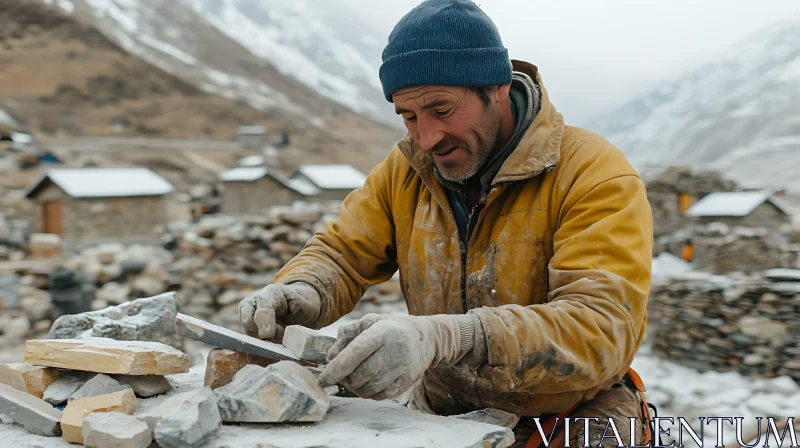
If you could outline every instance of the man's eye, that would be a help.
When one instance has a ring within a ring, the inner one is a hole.
[[[449,109],[447,110],[439,111],[435,111],[435,114],[439,117],[445,117],[449,115],[452,110],[453,109]]]
[[[405,120],[411,122],[417,121],[416,120],[417,116],[410,116],[408,117],[404,117]]]

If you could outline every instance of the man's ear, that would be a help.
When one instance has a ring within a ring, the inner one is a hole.
[[[500,103],[507,101],[509,99],[509,95],[511,83],[503,85],[499,85],[495,92],[495,100]]]

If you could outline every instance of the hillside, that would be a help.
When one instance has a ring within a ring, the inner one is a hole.
[[[402,133],[351,111],[279,72],[215,29],[182,4],[174,2],[120,0],[112,1],[88,0],[5,0],[0,12],[0,45],[3,49],[0,65],[0,107],[22,122],[28,129],[41,135],[144,136],[163,138],[231,139],[240,124],[261,124],[271,131],[288,131],[295,149],[287,159],[318,162],[346,161],[366,170],[382,159],[392,144]],[[119,12],[123,5],[136,13],[135,20]],[[162,35],[174,40],[157,40]]]
[[[672,164],[703,165],[721,170],[736,180],[748,186],[786,187],[800,192],[800,181],[795,174],[800,163],[800,16],[775,24],[737,45],[727,53],[697,70],[663,85],[654,91],[604,116],[587,127],[605,136],[625,151],[635,165],[643,171]]]

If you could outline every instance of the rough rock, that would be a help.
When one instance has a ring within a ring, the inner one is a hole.
[[[90,379],[69,398],[67,402],[71,402],[76,399],[91,397],[109,394],[124,390],[130,388],[130,386],[122,384],[110,376],[103,374],[98,374]]]
[[[41,399],[45,391],[48,387],[59,379],[59,374],[55,369],[19,363],[12,363],[10,364],[0,364],[0,383],[8,385],[16,389],[34,396]]]
[[[151,430],[154,430],[158,422],[163,419],[176,414],[188,399],[198,393],[201,389],[197,389],[176,394],[171,396],[161,403],[152,406],[133,415],[138,419],[147,424]]]
[[[9,310],[17,309],[20,301],[20,293],[19,278],[15,275],[0,275],[0,309]]]
[[[203,388],[185,400],[177,412],[159,421],[155,427],[155,439],[162,448],[176,448],[197,447],[201,446],[211,439],[219,430],[221,426],[221,420],[216,398],[214,392],[209,388]]]
[[[130,289],[127,285],[114,282],[110,282],[103,285],[97,292],[97,298],[103,300],[113,305],[119,305],[127,302],[130,293]]]
[[[177,314],[177,305],[174,291],[152,297],[142,298],[105,309],[97,311],[61,316],[54,323],[47,337],[51,339],[71,339],[93,337],[104,337],[124,341],[153,341],[179,347],[181,339],[175,332],[175,322]]]
[[[302,359],[318,363],[327,363],[327,352],[332,347],[336,340],[334,337],[323,335],[312,329],[297,325],[286,326],[283,341],[283,345],[290,349],[296,355]]]
[[[214,389],[224,386],[230,383],[236,373],[248,364],[254,364],[263,367],[276,363],[278,361],[247,353],[234,351],[227,349],[217,348],[211,350],[208,355],[204,380],[204,386]]]
[[[138,405],[135,395],[131,389],[124,390],[110,394],[78,399],[70,402],[64,410],[61,421],[61,426],[64,440],[73,443],[83,444],[82,426],[84,418],[88,415],[94,412],[122,412],[128,414],[133,414]]]
[[[118,375],[113,377],[122,384],[132,388],[137,397],[144,398],[150,397],[168,392],[172,387],[170,383],[164,376],[156,375]]]
[[[152,443],[152,431],[146,424],[127,414],[116,412],[102,412],[91,414],[84,418],[82,426],[82,433],[84,440],[84,445],[89,448],[147,448]]]
[[[220,413],[225,422],[318,422],[324,417],[328,410],[330,403],[327,395],[311,372],[294,362],[282,361],[264,368],[254,365],[247,365],[236,374],[230,384],[220,388],[213,392],[218,396]]]
[[[172,347],[155,342],[120,341],[104,338],[87,338],[89,339],[27,340],[25,352],[25,361],[31,364],[66,369],[92,371],[100,373],[138,375],[164,375],[188,372],[188,357],[182,352]]]
[[[29,317],[23,315],[9,320],[4,326],[3,331],[6,340],[15,344],[23,341],[30,330],[31,327]]]
[[[4,384],[0,384],[0,413],[7,415],[30,432],[46,436],[61,436],[60,422],[62,415],[61,411],[54,408],[42,400],[31,395],[13,388]]]
[[[520,418],[519,416],[511,413],[496,409],[489,408],[468,413],[454,416],[451,418],[455,418],[500,426],[512,429],[516,426]]]
[[[58,406],[66,403],[73,394],[86,383],[92,374],[85,372],[70,371],[61,373],[61,377],[46,389],[43,396],[44,401],[54,406]]]

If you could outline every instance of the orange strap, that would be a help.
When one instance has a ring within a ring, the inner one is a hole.
[[[630,367],[627,373],[639,394],[642,401],[643,411],[643,415],[645,419],[645,436],[644,445],[649,445],[651,441],[652,437],[650,426],[650,417],[649,408],[644,394],[645,388],[640,376]],[[560,419],[567,418],[579,405],[575,405],[569,410],[553,416],[542,422],[542,433],[552,433],[553,429]],[[525,447],[526,448],[539,448],[543,441],[542,436],[538,430],[532,434]],[[560,448],[563,444],[562,440],[566,435],[560,434],[549,443],[555,448]]]

